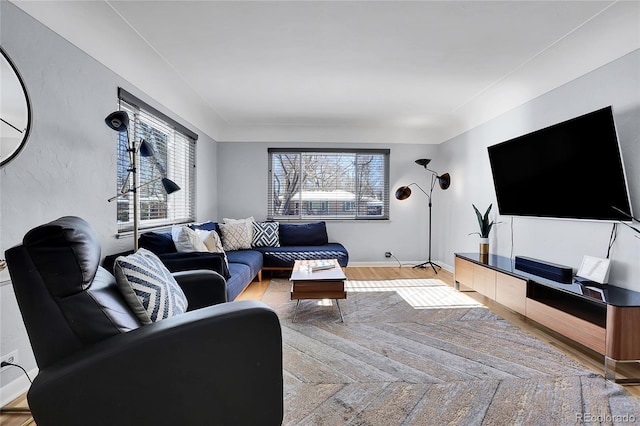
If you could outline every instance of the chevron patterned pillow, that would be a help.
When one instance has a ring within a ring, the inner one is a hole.
[[[253,232],[252,247],[280,247],[279,236],[279,222],[253,222]]]
[[[143,324],[148,324],[186,312],[188,302],[185,295],[175,279],[156,255],[145,249],[141,248],[136,253],[126,256],[120,256],[115,260],[114,269],[117,284],[126,301]]]

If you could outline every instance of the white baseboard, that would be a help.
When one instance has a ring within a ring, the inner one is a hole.
[[[23,374],[18,378],[7,384],[0,387],[0,407],[3,407],[27,391],[30,387],[30,383],[26,376]],[[28,372],[29,377],[33,380],[38,373],[39,370],[36,368]]]
[[[410,268],[415,265],[425,262],[423,261],[401,261],[400,263],[397,261],[381,261],[379,262],[349,262],[348,266],[357,267],[395,267]],[[454,272],[454,268],[451,266],[438,261],[433,262],[442,267],[445,270],[452,273]]]

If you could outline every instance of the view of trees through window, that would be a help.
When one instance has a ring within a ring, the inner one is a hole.
[[[156,113],[131,104],[121,99],[119,107],[129,115],[129,136],[137,148],[143,140],[152,149],[153,155],[145,157],[143,152],[138,154],[137,183],[131,182],[130,170],[132,166],[126,132],[119,132],[118,149],[117,189],[137,187],[138,197],[138,211],[141,229],[168,224],[187,222],[194,220],[195,204],[195,143],[197,137],[178,130],[175,125],[165,120]],[[117,218],[120,231],[129,231],[133,226],[133,195],[131,191],[118,198]],[[171,194],[167,194],[162,183],[161,178],[169,178],[182,189]]]
[[[317,217],[341,219],[388,219],[388,150],[359,150],[334,152],[324,151],[305,151],[270,149],[269,153],[270,163],[269,218],[300,218]]]

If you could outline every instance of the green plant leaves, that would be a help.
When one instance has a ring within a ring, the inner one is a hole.
[[[490,204],[483,216],[476,206],[472,204],[476,214],[478,221],[480,229],[479,235],[483,238],[488,238],[490,232],[495,221],[489,221],[489,214],[492,208],[492,204]]]

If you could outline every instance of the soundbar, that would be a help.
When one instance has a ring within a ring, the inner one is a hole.
[[[558,282],[565,283],[572,283],[572,279],[573,271],[571,267],[522,256],[515,256],[515,268],[522,271]]]

